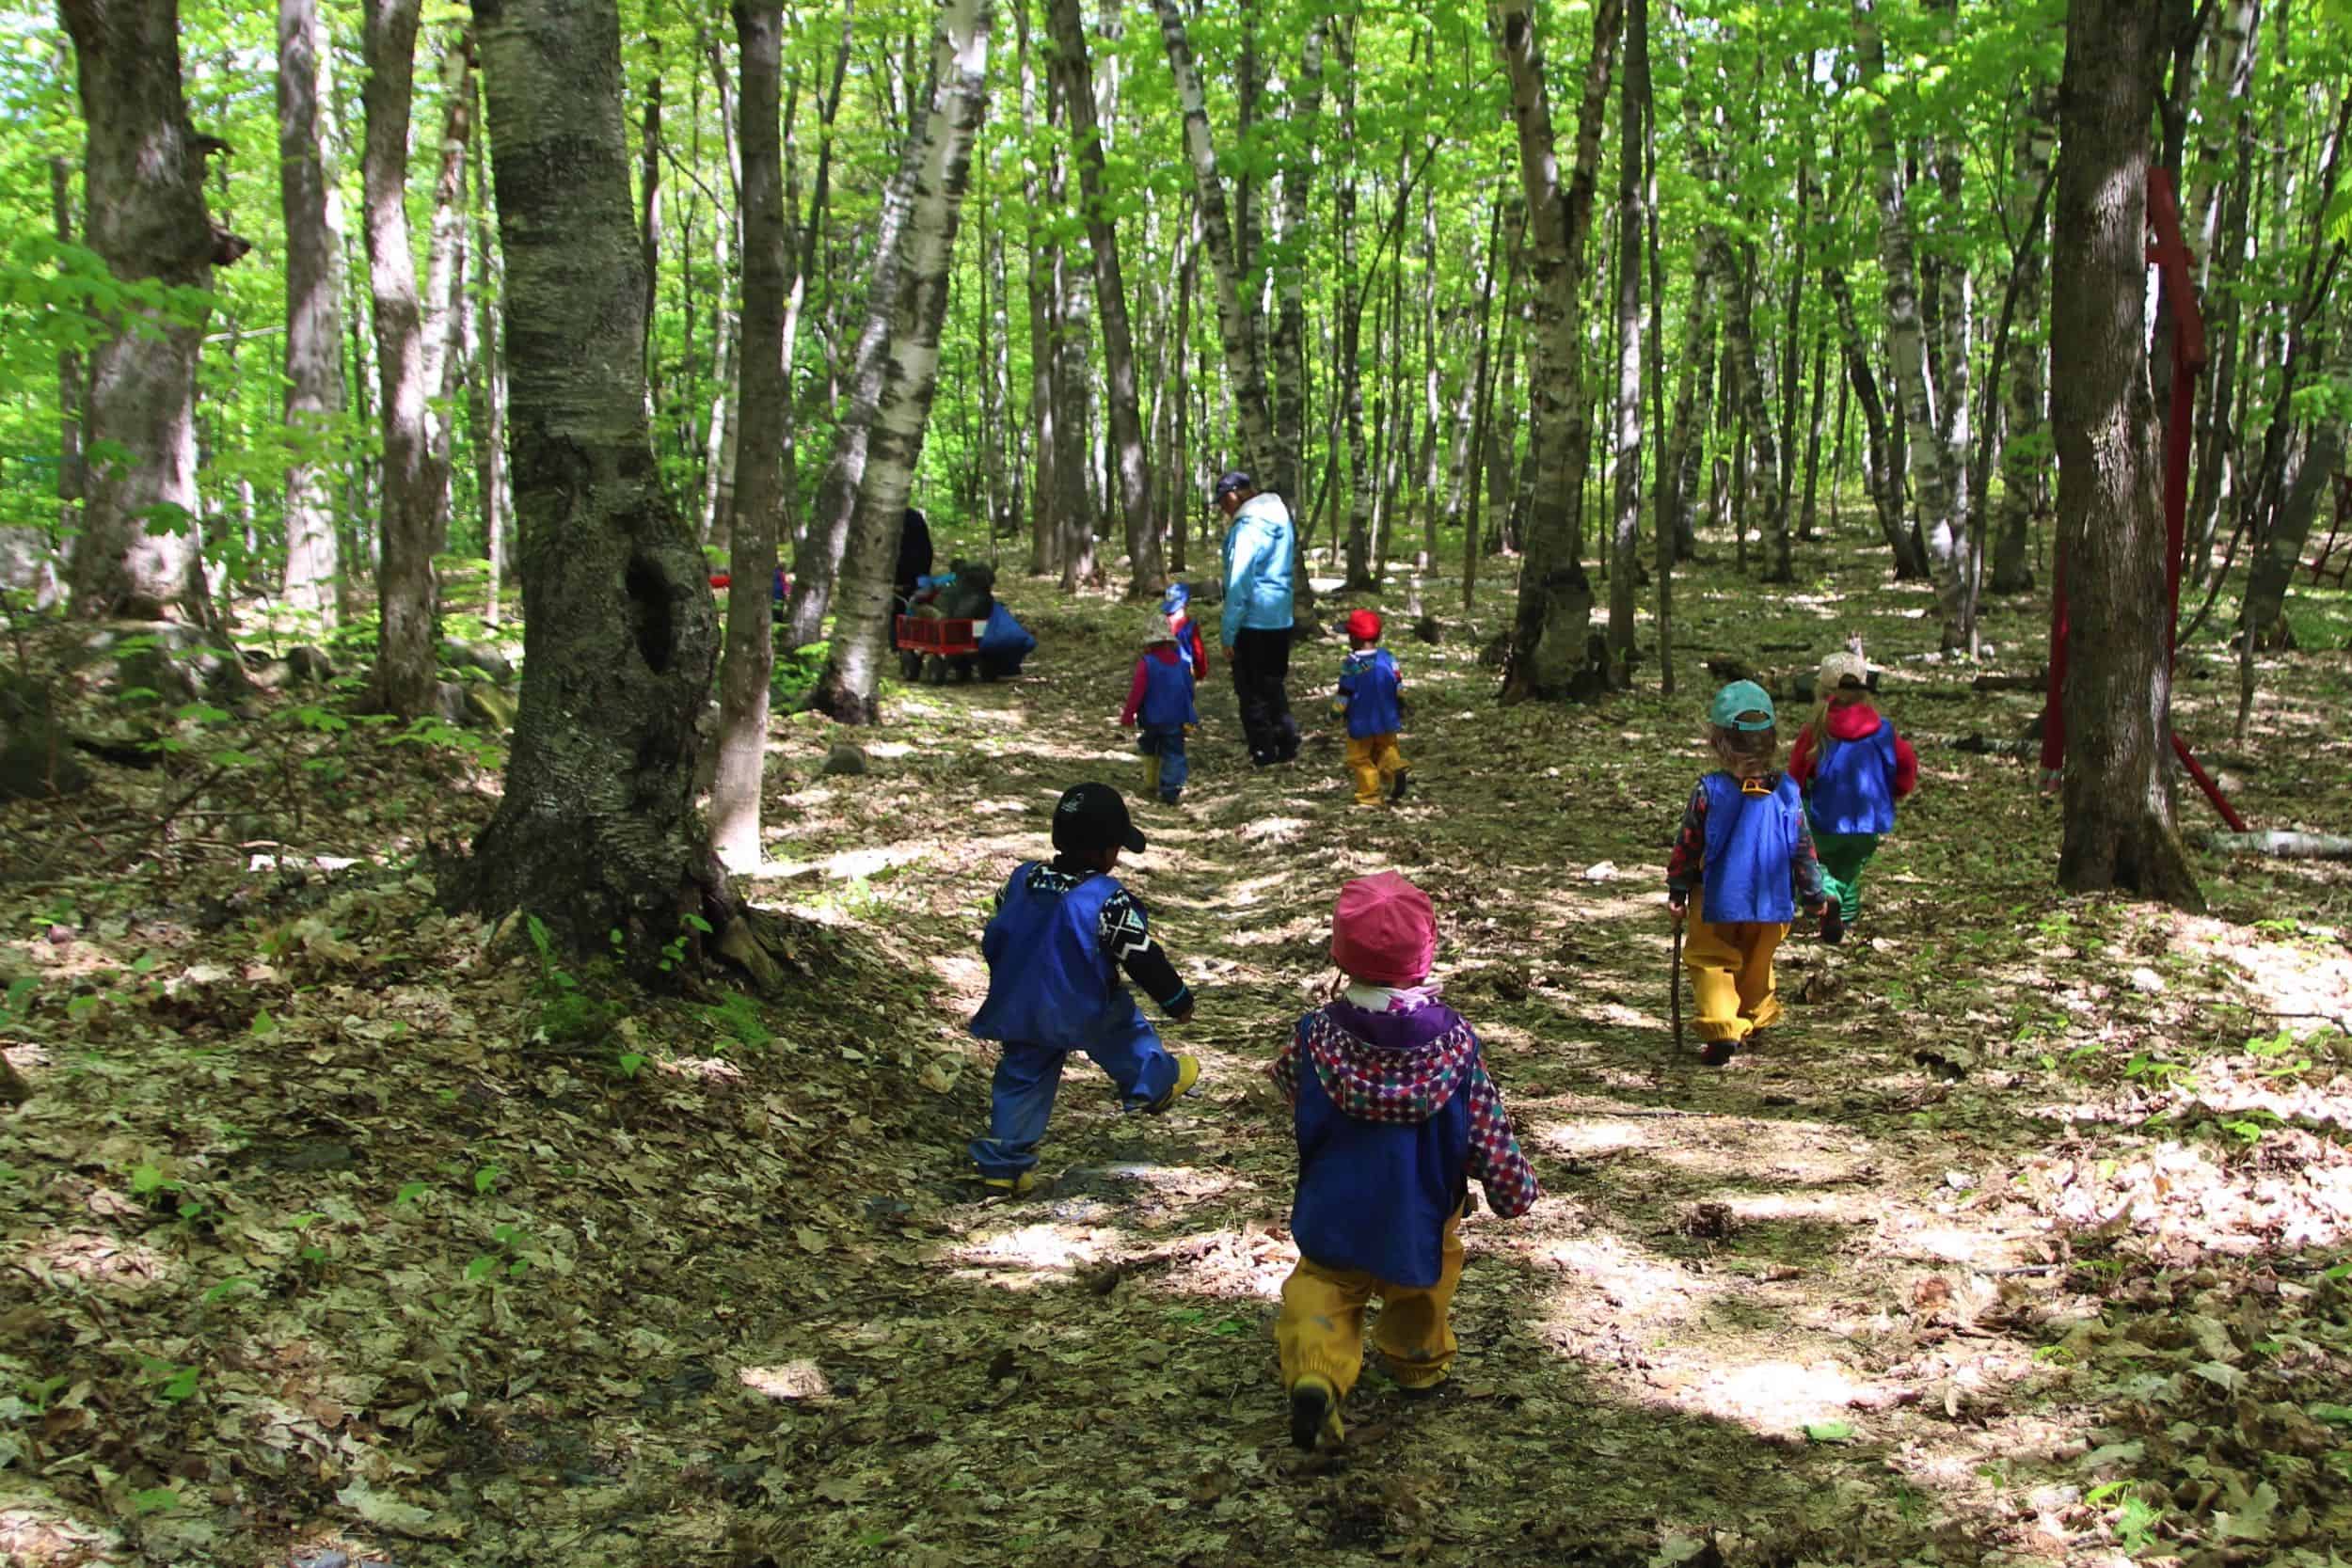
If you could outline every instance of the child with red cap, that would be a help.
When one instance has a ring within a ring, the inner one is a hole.
[[[1352,650],[1343,661],[1338,689],[1331,705],[1334,715],[1344,715],[1348,730],[1347,765],[1356,784],[1356,804],[1368,807],[1377,805],[1384,795],[1391,801],[1402,800],[1409,787],[1411,773],[1396,744],[1403,715],[1402,678],[1392,655],[1377,646],[1383,632],[1381,618],[1374,610],[1359,609],[1345,622]]]
[[[1524,1214],[1540,1195],[1470,1025],[1426,984],[1436,947],[1434,914],[1427,895],[1393,872],[1347,883],[1335,907],[1331,954],[1349,981],[1341,998],[1301,1019],[1270,1071],[1293,1106],[1300,1168],[1291,1224],[1301,1259],[1284,1284],[1276,1333],[1295,1445],[1311,1450],[1321,1434],[1343,1435],[1338,1411],[1362,1369],[1362,1307],[1375,1296],[1382,1303],[1373,1336],[1392,1378],[1408,1396],[1434,1392],[1458,1349],[1448,1317],[1465,1257],[1458,1231],[1474,1176],[1500,1217]]]

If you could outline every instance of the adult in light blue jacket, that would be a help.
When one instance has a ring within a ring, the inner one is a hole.
[[[1254,765],[1262,767],[1295,759],[1300,735],[1289,708],[1286,683],[1293,631],[1294,525],[1287,508],[1279,495],[1258,491],[1248,473],[1232,470],[1218,479],[1214,501],[1232,522],[1223,544],[1225,588],[1220,638],[1232,671],[1242,723]]]

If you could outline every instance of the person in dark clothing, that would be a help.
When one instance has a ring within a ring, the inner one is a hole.
[[[931,575],[934,554],[926,516],[920,508],[908,507],[903,518],[894,579],[895,593],[902,607],[916,593],[918,578]]]
[[[1196,1085],[1200,1070],[1196,1056],[1168,1053],[1121,981],[1122,971],[1175,1022],[1190,1020],[1195,999],[1150,931],[1144,908],[1111,874],[1122,850],[1140,853],[1147,844],[1115,788],[1089,782],[1064,792],[1054,815],[1055,861],[1024,863],[1009,878],[982,940],[991,980],[987,998],[968,1027],[977,1037],[1002,1042],[1002,1054],[993,1081],[990,1134],[968,1145],[985,1187],[997,1196],[1018,1196],[1036,1189],[1035,1166],[1067,1057],[1073,1051],[1087,1054],[1109,1075],[1127,1110],[1161,1115]]]
[[[1258,490],[1248,473],[1233,470],[1221,476],[1213,493],[1215,503],[1232,523],[1222,545],[1226,585],[1220,637],[1232,670],[1241,721],[1254,765],[1261,767],[1295,760],[1301,738],[1289,706],[1286,685],[1294,626],[1293,607],[1294,522],[1280,497]]]

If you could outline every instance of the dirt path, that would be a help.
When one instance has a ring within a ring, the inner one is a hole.
[[[1328,722],[1311,710],[1338,654],[1331,641],[1301,647],[1293,689],[1313,734],[1297,767],[1259,775],[1241,766],[1230,692],[1208,685],[1194,784],[1181,812],[1140,808],[1153,848],[1126,871],[1201,997],[1198,1022],[1168,1036],[1205,1059],[1203,1088],[1165,1122],[1119,1117],[1089,1069],[1073,1067],[1045,1153],[1054,1193],[1009,1206],[960,1203],[954,1149],[935,1151],[938,1239],[886,1281],[895,1307],[866,1296],[794,1329],[793,1339],[842,1347],[881,1379],[829,1422],[803,1512],[773,1537],[781,1544],[927,1565],[1032,1554],[1051,1561],[1685,1561],[1712,1547],[1738,1562],[1876,1561],[1947,1547],[2058,1561],[2090,1542],[2073,1473],[2087,1426],[2044,1348],[2089,1303],[2048,1217],[2005,1194],[2064,1132],[2058,1112],[1974,1068],[2010,1040],[2036,990],[2066,1006],[2064,982],[1966,962],[1931,996],[1947,957],[1984,951],[1953,920],[2046,905],[2046,826],[2006,768],[1931,753],[1927,796],[1871,874],[1864,940],[1836,952],[1798,941],[1781,971],[1793,1016],[1761,1049],[1718,1072],[1674,1053],[1665,1017],[1668,949],[1657,879],[1682,792],[1698,771],[1691,698],[1582,713],[1496,711],[1468,649],[1402,645],[1417,704],[1406,748],[1422,787],[1401,810],[1353,808]],[[1294,1255],[1285,1234],[1293,1161],[1286,1117],[1262,1071],[1294,1019],[1328,985],[1327,910],[1343,880],[1384,866],[1404,870],[1438,900],[1447,995],[1481,1030],[1548,1194],[1523,1222],[1475,1218],[1456,1321],[1466,1350],[1443,1401],[1408,1407],[1369,1373],[1342,1453],[1300,1461],[1287,1450],[1268,1338],[1274,1300]],[[1138,768],[1107,721],[1123,641],[1066,616],[1046,630],[1053,675],[1011,690],[920,695],[948,742],[977,728],[995,764],[938,809],[1004,829],[911,889],[969,913],[1010,859],[1038,852],[1043,806],[1062,784],[1093,775],[1139,790]],[[950,1017],[985,985],[975,958],[946,957]],[[1921,849],[1965,813],[1984,835]],[[965,1085],[983,1090],[990,1058],[964,1044]]]

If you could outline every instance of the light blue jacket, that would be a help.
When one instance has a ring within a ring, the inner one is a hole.
[[[1293,580],[1294,528],[1288,510],[1279,496],[1263,491],[1245,503],[1235,515],[1223,545],[1226,590],[1222,608],[1221,641],[1231,647],[1241,629],[1283,630],[1293,626]]]

